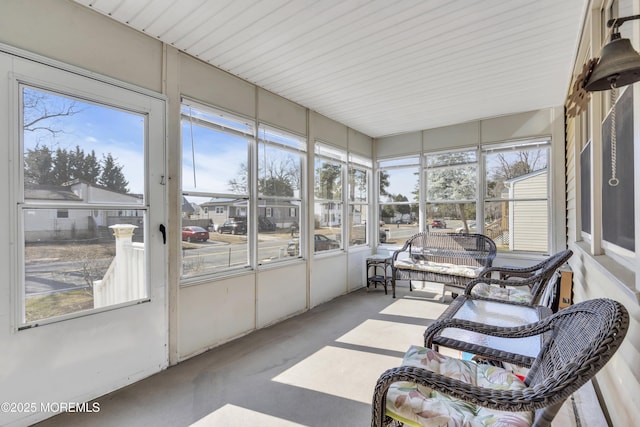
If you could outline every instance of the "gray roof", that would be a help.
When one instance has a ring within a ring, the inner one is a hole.
[[[39,184],[26,184],[24,195],[25,199],[61,200],[68,201],[81,201],[82,199],[74,193],[66,186]]]

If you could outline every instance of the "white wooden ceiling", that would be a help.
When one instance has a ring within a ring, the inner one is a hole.
[[[211,64],[373,137],[403,133],[563,104],[570,82],[572,67],[585,12],[586,0],[110,0],[74,0]]]

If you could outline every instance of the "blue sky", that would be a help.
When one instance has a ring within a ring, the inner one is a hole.
[[[242,137],[223,133],[195,125],[191,126],[188,121],[184,121],[182,127],[183,178],[182,189],[188,191],[230,193],[229,181],[239,176],[241,163],[247,165],[247,139]],[[196,173],[194,182],[194,159]]]
[[[46,130],[24,131],[24,152],[39,145],[40,147],[47,146],[53,151],[59,148],[74,151],[77,145],[88,155],[93,150],[100,161],[104,155],[111,154],[118,164],[123,166],[122,172],[129,183],[128,187],[131,193],[144,193],[144,141],[145,119],[143,115],[107,107],[41,91],[25,88],[25,96],[36,95],[40,100],[40,105],[50,113],[58,111],[74,101],[76,114],[48,118],[39,122],[38,126],[61,131],[55,135]],[[32,111],[37,116],[41,116],[43,109],[39,108],[40,112]]]

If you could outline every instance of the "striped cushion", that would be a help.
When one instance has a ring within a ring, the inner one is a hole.
[[[404,269],[429,272],[457,276],[471,278],[477,278],[485,268],[484,267],[450,264],[451,263],[441,263],[423,260],[416,261],[412,261],[408,259],[403,259],[399,260],[395,260],[393,266],[399,269]]]

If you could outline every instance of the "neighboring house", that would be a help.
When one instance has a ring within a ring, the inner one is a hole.
[[[316,212],[320,212],[316,215],[316,219],[319,223],[318,225],[321,227],[332,227],[339,226],[342,222],[342,203],[318,203],[319,207],[316,208]]]
[[[207,208],[202,208],[196,203],[194,202],[190,203],[190,204],[193,210],[193,212],[192,216],[195,218],[206,218],[207,210]]]
[[[198,219],[209,219],[216,225],[220,224],[230,218],[243,217],[247,216],[247,201],[243,199],[211,198],[213,199],[199,205],[200,211],[198,215]]]
[[[547,233],[549,220],[547,203],[541,203],[541,199],[547,201],[548,193],[547,169],[542,169],[504,182],[508,191],[506,195],[509,200],[508,226],[509,234],[509,247],[511,251],[526,251],[547,252],[549,247]]]
[[[246,218],[247,214],[247,203],[245,199],[235,199],[214,198],[198,206],[200,210],[198,214],[194,214],[189,218],[196,219],[209,219],[216,225],[220,224],[230,218]],[[267,218],[279,228],[288,228],[293,224],[298,222],[299,214],[299,207],[288,201],[270,200],[262,200],[258,208],[258,218]]]
[[[182,199],[181,210],[183,219],[184,218],[191,218],[192,214],[193,216],[195,212],[194,204],[189,202],[183,195]]]
[[[298,226],[299,216],[299,206],[294,204],[289,201],[268,199],[264,200],[261,200],[258,207],[258,218],[267,218],[269,222],[275,224],[277,228],[289,229],[293,225]]]
[[[111,237],[108,227],[115,224],[131,224],[139,227],[135,235],[142,237],[143,217],[141,212],[137,210],[121,210],[89,209],[85,204],[114,203],[142,204],[141,196],[137,195],[119,193],[97,185],[78,180],[74,180],[62,185],[51,185],[41,184],[25,186],[25,199],[39,199],[64,203],[83,205],[80,209],[70,208],[36,209],[26,210],[24,219],[25,241],[30,242],[49,241],[63,239],[91,239],[105,237]]]

